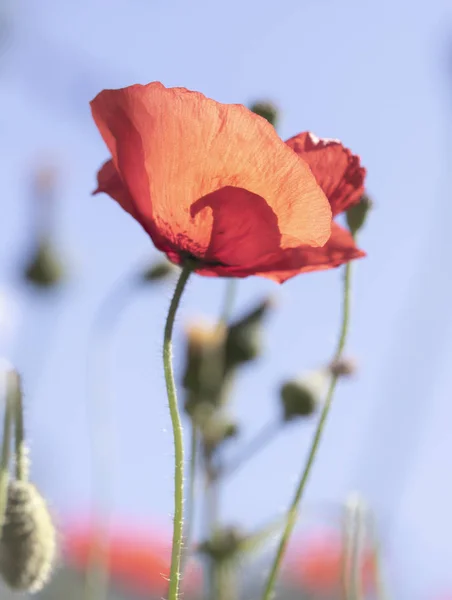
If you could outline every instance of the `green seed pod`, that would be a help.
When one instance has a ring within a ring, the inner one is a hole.
[[[187,392],[187,397],[185,405],[185,410],[190,416],[194,417],[199,405],[203,405],[203,414],[206,406],[217,407],[220,403],[224,383],[225,365],[225,328],[200,322],[195,322],[186,329],[187,342],[186,349],[185,370],[183,378],[183,385]]]
[[[238,435],[239,429],[238,425],[220,411],[214,411],[210,418],[205,421],[201,427],[201,432],[204,446],[207,452],[212,452],[215,450],[226,441],[232,439]]]
[[[240,551],[244,538],[240,531],[235,527],[227,527],[216,531],[211,539],[201,543],[198,547],[198,551],[203,554],[206,555],[216,562],[228,561],[234,559]]]
[[[226,349],[225,362],[226,370],[230,370],[239,365],[256,359],[261,353],[261,345],[262,322],[272,305],[272,300],[266,299],[245,316],[228,327],[226,341]]]
[[[7,585],[13,590],[33,593],[39,591],[49,580],[56,555],[56,531],[45,501],[32,483],[21,481],[11,481],[8,490],[8,497],[4,525],[2,529],[0,541],[0,574]]]
[[[55,287],[60,283],[64,276],[63,267],[58,255],[54,249],[48,241],[41,241],[38,245],[25,269],[24,275],[26,280],[37,287],[44,288],[50,288]]]
[[[291,380],[283,384],[280,390],[280,396],[283,408],[283,417],[285,421],[289,421],[295,418],[310,416],[316,412],[322,400],[322,394],[327,380],[325,372],[323,371],[316,371],[304,378],[297,380]]]
[[[278,120],[278,110],[276,106],[272,102],[266,101],[259,101],[254,103],[250,106],[250,110],[256,114],[264,118],[272,125],[276,127]]]
[[[367,216],[373,205],[372,201],[367,194],[364,194],[358,203],[350,208],[346,213],[346,218],[348,226],[352,235],[356,235],[357,232],[362,228],[365,223]]]
[[[167,279],[173,275],[174,275],[177,270],[177,266],[165,259],[153,264],[143,272],[142,277],[143,281],[149,283],[158,282]]]

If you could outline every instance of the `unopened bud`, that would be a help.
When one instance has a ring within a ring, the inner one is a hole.
[[[0,573],[3,579],[10,588],[19,591],[26,591],[32,593],[39,591],[49,580],[56,555],[56,532],[48,509],[45,501],[32,483],[21,481],[11,481],[9,485],[5,520],[0,539]]]
[[[57,286],[63,278],[63,267],[58,255],[49,242],[44,241],[39,243],[25,269],[25,278],[34,285],[41,288],[49,288]]]
[[[190,325],[186,331],[187,340],[186,355],[186,364],[183,379],[183,385],[188,392],[187,402],[185,407],[188,413],[192,414],[198,403],[204,403],[216,405],[220,402],[221,390],[224,382],[225,364],[225,327],[197,322]]]
[[[276,127],[278,119],[278,110],[276,106],[272,102],[266,101],[261,101],[253,103],[250,107],[250,110],[254,113],[264,118],[272,125]]]
[[[302,417],[307,417],[316,412],[322,400],[322,396],[326,383],[326,373],[322,370],[313,372],[309,375],[301,379],[288,381],[281,386],[280,395],[283,407],[283,417],[285,421],[289,421],[295,418]]]
[[[226,527],[215,532],[210,540],[201,543],[198,547],[199,552],[210,557],[213,561],[220,562],[229,561],[234,559],[240,551],[242,545],[245,538],[241,533],[237,527]]]
[[[373,205],[372,201],[367,194],[364,194],[358,203],[347,210],[346,214],[346,218],[348,226],[353,236],[362,228],[365,223],[367,216]]]
[[[206,420],[201,429],[204,446],[208,452],[212,452],[224,442],[237,436],[239,430],[238,425],[220,412],[216,411],[212,415],[210,419]]]
[[[353,375],[356,373],[357,367],[356,361],[350,358],[344,357],[340,357],[333,360],[328,367],[331,374],[336,377],[348,377]]]
[[[162,260],[153,264],[143,272],[142,278],[144,282],[149,282],[149,283],[161,281],[167,279],[171,276],[177,271],[177,266],[167,260]]]
[[[229,370],[239,365],[256,359],[261,354],[261,345],[262,323],[269,310],[273,304],[272,300],[266,299],[259,304],[256,308],[230,326],[227,331],[226,348],[226,355],[225,359],[226,365],[226,369]]]

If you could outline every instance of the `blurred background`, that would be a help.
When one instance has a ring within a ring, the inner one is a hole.
[[[105,195],[92,196],[97,170],[109,155],[90,117],[89,101],[102,89],[160,80],[167,86],[186,86],[222,102],[248,104],[256,100],[272,100],[281,111],[278,131],[283,139],[307,129],[322,137],[339,138],[359,156],[368,170],[367,188],[376,205],[359,243],[369,256],[357,263],[349,351],[360,366],[356,377],[340,386],[307,496],[305,520],[334,526],[335,511],[349,491],[359,490],[372,506],[378,519],[392,595],[400,600],[438,598],[452,589],[452,404],[451,240],[452,80],[452,7],[447,0],[361,2],[357,0],[232,0],[228,2],[140,0],[93,0],[89,2],[0,0],[0,130],[2,190],[0,220],[0,351],[23,373],[27,426],[33,461],[32,474],[64,529],[87,521],[93,489],[89,426],[93,417],[87,389],[87,358],[95,313],[112,286],[158,256],[142,229]],[[108,459],[109,513],[121,531],[147,533],[150,545],[169,548],[171,531],[173,448],[161,360],[162,331],[172,283],[144,288],[128,307],[112,333],[108,364],[104,451]],[[253,368],[242,369],[234,388],[232,409],[240,424],[240,444],[249,439],[279,412],[278,390],[282,380],[325,363],[333,353],[340,314],[341,283],[339,270],[299,276],[280,286],[255,277],[239,282],[234,314],[241,314],[268,294],[278,303],[265,324],[265,352]],[[221,519],[253,530],[286,509],[311,438],[313,423],[290,427],[227,483],[221,501]],[[175,362],[180,380],[183,327],[191,317],[219,317],[226,282],[193,276],[178,317]],[[52,252],[51,282],[56,276],[57,286],[36,286],[30,262],[37,252]],[[303,545],[302,524],[292,548],[292,560]],[[41,598],[61,597],[49,588]]]

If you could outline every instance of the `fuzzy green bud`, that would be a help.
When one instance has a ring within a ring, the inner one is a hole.
[[[226,352],[225,359],[226,369],[229,370],[237,366],[251,361],[257,358],[261,352],[262,323],[273,303],[268,298],[259,304],[251,311],[243,317],[228,327],[226,341]]]
[[[288,381],[281,386],[280,393],[280,397],[283,409],[283,417],[286,422],[296,418],[304,417],[308,417],[315,413],[319,407],[322,399],[322,395],[327,379],[324,371],[315,371],[304,378]]]
[[[174,275],[177,270],[177,266],[165,259],[154,263],[143,272],[142,277],[143,281],[148,283],[152,283],[161,281],[167,279],[173,275]]]
[[[207,556],[216,562],[221,562],[233,560],[240,551],[244,540],[245,539],[237,527],[227,527],[218,530],[214,533],[211,539],[201,543],[198,547],[199,552]]]
[[[63,278],[64,274],[62,264],[56,251],[48,241],[40,241],[26,266],[24,274],[25,279],[35,286],[41,288],[52,288],[57,286]]]
[[[254,103],[250,106],[250,110],[254,113],[262,117],[268,121],[272,126],[276,127],[278,120],[279,115],[277,107],[271,102],[267,101],[259,101]]]
[[[187,341],[185,367],[183,379],[183,385],[187,392],[187,398],[185,406],[187,413],[193,416],[199,404],[217,406],[221,400],[221,392],[224,383],[225,363],[225,347],[226,331],[223,326],[213,325],[200,322],[194,322],[186,330]]]
[[[214,411],[210,418],[205,421],[201,427],[201,432],[204,446],[207,452],[212,452],[226,441],[234,438],[238,435],[239,429],[238,425],[220,411]]]
[[[33,593],[39,591],[49,580],[56,555],[56,531],[45,501],[32,483],[21,481],[11,481],[9,485],[7,504],[5,515],[5,522],[1,532],[0,545],[0,574],[7,585],[13,590]]]
[[[362,228],[365,223],[367,216],[373,205],[372,201],[366,193],[361,198],[359,202],[350,208],[346,213],[346,218],[348,226],[352,235],[356,235],[357,232]]]

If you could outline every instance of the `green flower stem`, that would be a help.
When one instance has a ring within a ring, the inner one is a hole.
[[[20,375],[16,372],[12,372],[10,375],[15,381],[11,388],[12,400],[14,412],[15,428],[15,475],[17,480],[22,481],[27,481],[29,476],[29,471],[28,450],[25,443],[24,425],[23,418],[23,398]]]
[[[330,384],[308,456],[307,460],[292,502],[287,515],[287,520],[264,590],[262,600],[271,600],[276,582],[285,554],[289,541],[297,520],[299,507],[311,472],[324,430],[330,410],[338,379],[338,376],[332,376]],[[336,359],[340,357],[345,346],[349,324],[351,288],[351,261],[345,267],[342,320],[339,338],[337,348],[334,357]]]
[[[229,322],[232,310],[237,294],[237,279],[229,278],[226,283],[226,291],[224,296],[224,300],[222,308],[220,315],[219,326],[227,326],[228,322]]]
[[[190,457],[187,498],[187,510],[185,520],[184,545],[184,549],[182,553],[180,571],[181,569],[181,577],[184,572],[191,550],[193,530],[194,515],[196,492],[196,475],[198,459],[199,431],[195,424],[193,422],[191,426],[190,443]]]
[[[16,393],[15,387],[17,374],[13,371],[8,371],[5,373],[6,385],[6,398],[4,418],[3,428],[2,449],[0,467],[0,532],[4,523],[8,495],[9,473],[10,452],[13,414],[14,410],[14,397]]]
[[[377,529],[377,526],[373,517],[372,520],[373,548],[375,570],[375,574],[376,582],[375,580],[376,596],[377,600],[388,600],[389,596],[387,592],[386,586],[384,578],[381,557],[381,553],[380,542]]]
[[[168,600],[178,600],[181,571],[181,556],[184,539],[184,518],[183,513],[184,491],[184,455],[183,432],[177,397],[172,361],[172,335],[176,313],[186,284],[193,269],[191,264],[183,267],[170,305],[164,331],[163,354],[164,372],[171,420],[173,431],[175,454],[174,489],[174,518],[170,578],[168,592]]]

